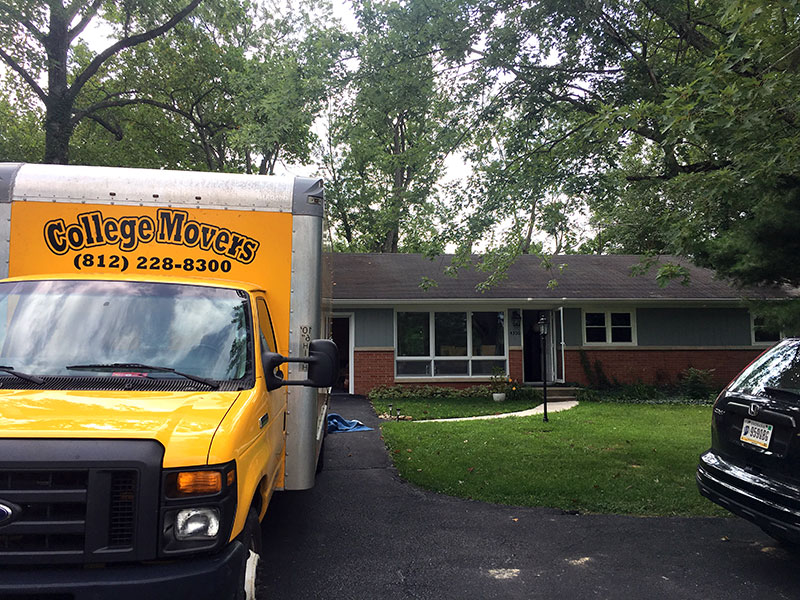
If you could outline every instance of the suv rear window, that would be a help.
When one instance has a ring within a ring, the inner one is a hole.
[[[800,339],[790,339],[782,342],[764,354],[742,373],[729,387],[729,393],[762,396],[778,390],[797,395],[800,402]]]

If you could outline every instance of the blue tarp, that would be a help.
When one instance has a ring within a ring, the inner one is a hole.
[[[329,413],[327,417],[327,433],[364,431],[370,431],[373,430],[357,420],[348,420],[335,413]]]

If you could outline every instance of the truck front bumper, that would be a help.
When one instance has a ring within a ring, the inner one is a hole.
[[[0,598],[10,594],[15,598],[34,597],[38,600],[99,600],[109,598],[116,600],[174,600],[182,598],[203,599],[225,599],[235,597],[234,592],[242,583],[243,567],[248,549],[238,541],[233,541],[217,555],[188,558],[167,563],[149,563],[91,568],[85,567],[42,567],[20,568],[0,567]]]

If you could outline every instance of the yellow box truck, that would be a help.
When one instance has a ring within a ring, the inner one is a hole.
[[[322,187],[318,180],[134,169],[0,163],[0,269],[4,278],[0,283],[0,597],[150,599],[154,598],[254,598],[260,546],[260,524],[273,491],[311,488],[326,425],[328,387],[334,382],[336,346],[323,338]]]

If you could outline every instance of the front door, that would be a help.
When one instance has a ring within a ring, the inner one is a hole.
[[[343,393],[352,393],[352,378],[350,358],[351,336],[351,323],[352,315],[334,315],[331,319],[331,339],[337,344],[339,358],[338,375],[337,380],[331,391]]]
[[[538,323],[543,314],[549,318],[549,311],[531,310],[523,310],[522,327],[523,355],[523,374],[524,382],[534,383],[543,381],[542,372],[543,363],[542,346]]]

